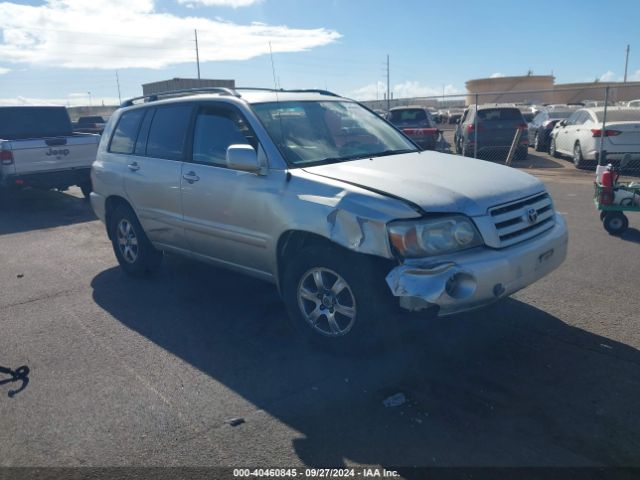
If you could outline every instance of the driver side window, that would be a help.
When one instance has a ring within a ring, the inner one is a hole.
[[[192,160],[198,163],[226,167],[226,153],[228,146],[236,144],[248,144],[257,147],[254,135],[240,114],[231,109],[217,108],[204,108],[197,113],[194,129]]]

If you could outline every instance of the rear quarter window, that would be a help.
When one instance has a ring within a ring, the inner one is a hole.
[[[119,120],[110,142],[109,151],[113,153],[128,154],[132,154],[135,146],[138,133],[140,129],[140,124],[145,114],[146,109],[137,109],[123,113]]]

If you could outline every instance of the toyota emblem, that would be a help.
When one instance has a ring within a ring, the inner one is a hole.
[[[530,208],[527,212],[527,218],[529,223],[532,224],[536,223],[536,222],[538,218],[538,213],[536,209],[534,208]]]

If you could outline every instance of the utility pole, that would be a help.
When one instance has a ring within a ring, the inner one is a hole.
[[[389,54],[387,54],[387,96],[386,94],[387,100],[387,111],[391,110],[390,109],[390,99],[391,95],[390,88],[390,71]]]
[[[627,81],[628,62],[629,57],[630,45],[628,44],[626,48],[626,58],[625,62],[624,79],[624,83],[628,82]]]
[[[201,78],[200,73],[199,52],[198,43],[197,29],[194,29],[195,39],[196,58],[197,64],[197,69],[198,79],[200,79]]]
[[[121,93],[120,88],[118,71],[116,69],[116,79],[118,92],[119,104],[121,104],[122,103],[121,98]]]

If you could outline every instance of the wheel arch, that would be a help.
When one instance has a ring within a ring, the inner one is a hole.
[[[124,197],[117,195],[110,195],[105,201],[105,223],[107,232],[109,239],[112,239],[112,233],[110,229],[111,221],[111,217],[114,211],[120,206],[125,206],[129,208],[135,212],[132,206]]]

